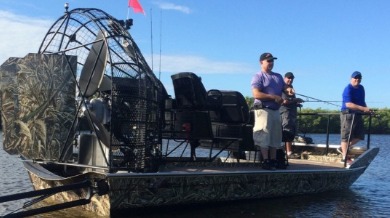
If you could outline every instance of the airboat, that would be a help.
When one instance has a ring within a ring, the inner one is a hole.
[[[378,153],[379,148],[368,148],[354,156],[355,160],[349,168],[339,162],[340,156],[330,160],[313,160],[308,157],[297,160],[286,160],[287,168],[271,171],[262,169],[252,138],[253,119],[247,103],[240,92],[214,89],[206,91],[200,77],[192,72],[175,73],[171,75],[175,97],[170,96],[163,85],[148,65],[128,30],[132,24],[132,19],[118,20],[101,10],[93,8],[78,8],[65,12],[50,28],[44,38],[37,53],[30,53],[21,58],[10,58],[1,65],[1,109],[3,133],[3,149],[12,155],[20,155],[35,191],[0,197],[0,203],[25,198],[33,198],[32,202],[44,200],[54,204],[22,211],[9,216],[27,216],[77,206],[101,216],[109,216],[123,211],[159,207],[196,204],[209,204],[217,202],[278,197],[316,193],[347,188],[358,179]],[[239,154],[253,152],[253,158]]]

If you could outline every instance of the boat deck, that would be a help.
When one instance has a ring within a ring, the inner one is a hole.
[[[229,163],[209,164],[198,164],[200,165],[192,164],[186,164],[182,165],[178,164],[174,165],[167,165],[158,172],[160,173],[215,173],[238,172],[260,172],[258,171],[270,172],[270,170],[266,170],[262,169],[260,162],[256,162],[250,161],[240,160],[240,163],[234,162]],[[324,170],[338,170],[345,169],[343,163],[338,162],[323,162],[301,159],[290,159],[289,164],[286,169],[277,169],[271,171],[284,171],[282,172],[291,171],[301,171]]]
[[[288,169],[294,170],[298,170],[307,169],[307,170],[312,169],[329,169],[340,168],[344,168],[344,164],[339,162],[320,162],[307,160],[295,159],[290,159],[289,161],[289,165]]]

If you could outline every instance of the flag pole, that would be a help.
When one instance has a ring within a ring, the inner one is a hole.
[[[161,56],[162,48],[161,50],[162,46],[162,11],[160,8],[160,49],[159,54],[160,52],[159,57],[160,55],[159,60],[159,80],[161,76]]]
[[[151,62],[152,66],[152,71],[154,71],[154,57],[152,56],[154,56],[153,52],[154,54],[153,47],[153,23],[152,23],[153,21],[152,8],[150,8],[150,15],[151,19],[150,26],[151,30],[150,28],[151,34],[151,55],[152,53],[151,57],[152,55],[151,59],[152,63]]]

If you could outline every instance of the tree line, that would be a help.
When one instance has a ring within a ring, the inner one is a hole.
[[[330,133],[340,133],[340,110],[331,110],[319,108],[315,109],[307,108],[298,108],[298,131],[301,133],[326,133],[327,131]],[[370,132],[373,134],[390,134],[390,109],[386,108],[373,108],[375,113],[371,116],[367,115],[363,115],[365,126],[367,130],[371,122],[371,127]],[[253,97],[245,97],[250,109],[253,105]]]

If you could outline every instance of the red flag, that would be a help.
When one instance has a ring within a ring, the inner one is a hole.
[[[141,5],[138,1],[139,0],[129,0],[128,5],[130,7],[132,7],[135,13],[141,13],[145,14],[145,13]]]

